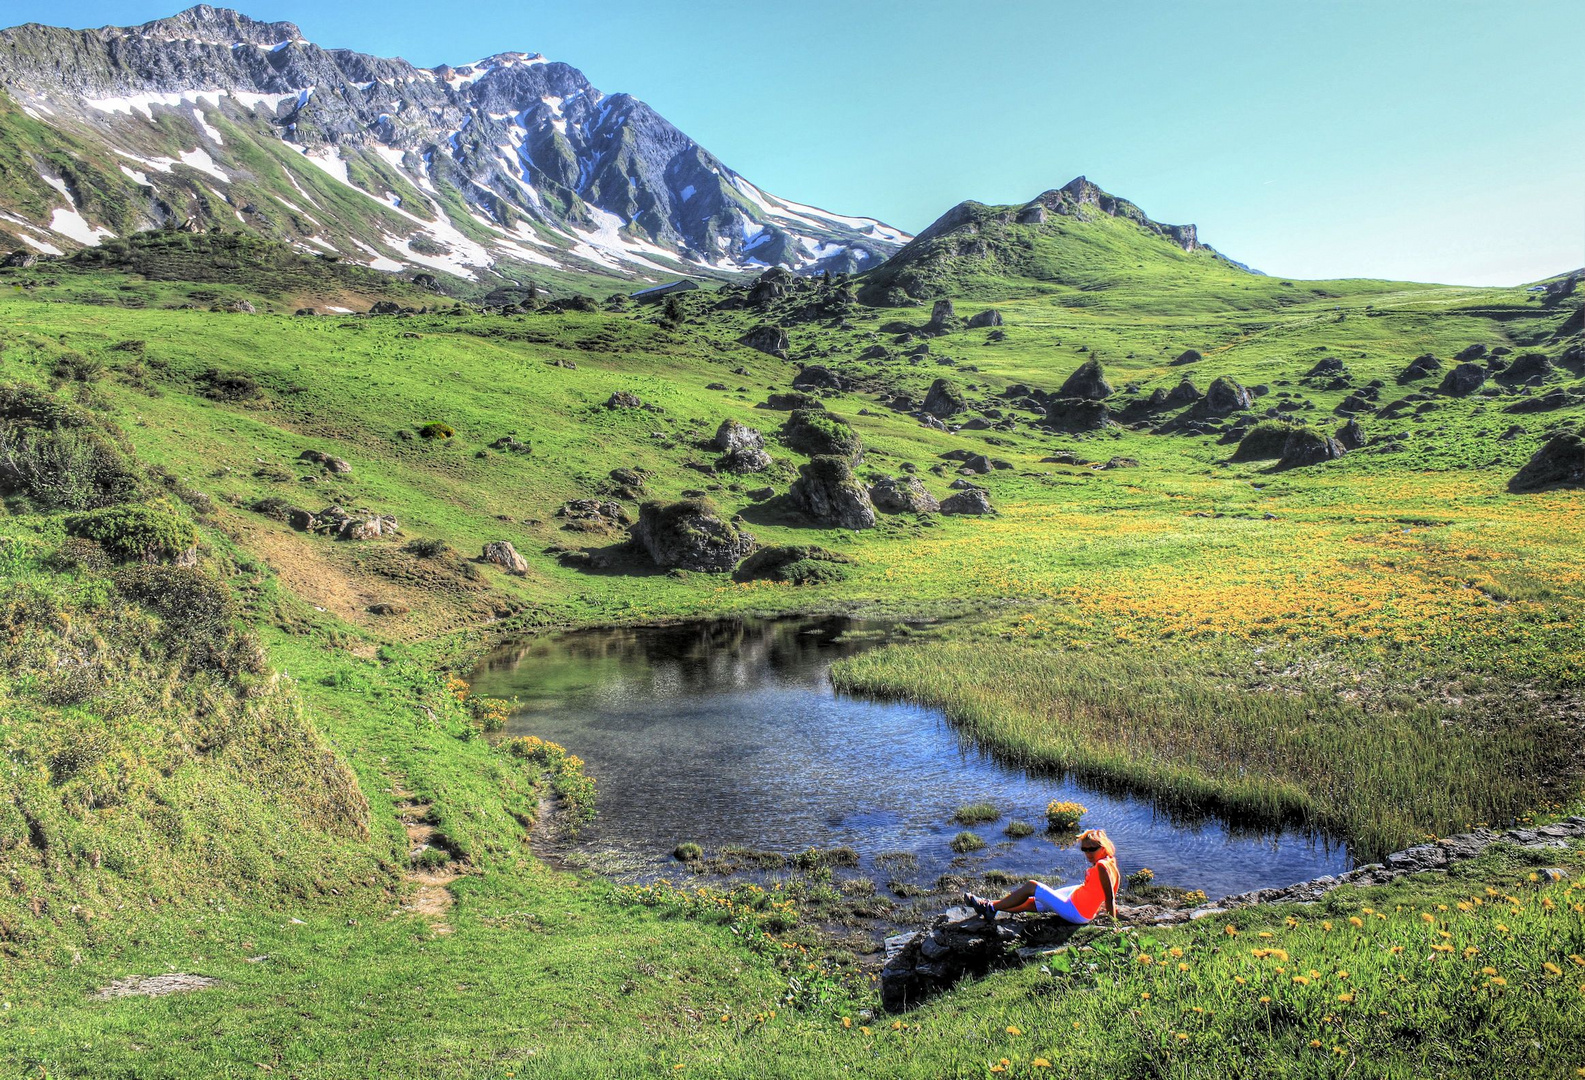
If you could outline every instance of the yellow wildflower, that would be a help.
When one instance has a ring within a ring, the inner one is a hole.
[[[1292,976],[1292,983],[1303,986],[1308,984],[1310,980],[1305,976],[1300,975],[1298,976]]]
[[[1017,1037],[1022,1035],[1024,1033],[1016,1026],[1010,1025],[1005,1028],[1007,1034]]]
[[[1181,1042],[1185,1042],[1189,1040],[1189,1035],[1185,1032],[1177,1032],[1176,1038]]]
[[[1349,917],[1349,923],[1357,929],[1362,928],[1364,924],[1360,918],[1356,916]]]
[[[1050,1068],[1051,1064],[1048,1060],[1041,1057],[1035,1057],[1031,1063],[1032,1067],[1037,1068]]]

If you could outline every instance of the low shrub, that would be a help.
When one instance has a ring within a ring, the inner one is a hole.
[[[203,385],[203,395],[215,401],[228,402],[236,402],[256,399],[262,396],[262,390],[252,377],[242,373],[230,372],[223,372],[217,369],[209,369],[200,376],[200,381]]]
[[[109,506],[132,497],[138,491],[138,479],[122,455],[107,439],[95,432],[73,427],[36,428],[0,423],[0,492],[25,495],[44,510],[86,510]]]
[[[101,509],[69,517],[65,522],[66,531],[71,536],[95,541],[111,556],[122,561],[134,560],[152,562],[178,558],[196,545],[198,538],[193,527],[169,509],[157,504],[128,504]]]
[[[1003,831],[1006,836],[1013,839],[1021,839],[1034,834],[1036,830],[1032,824],[1019,820],[1014,820],[1009,822]]]
[[[1127,883],[1129,888],[1135,890],[1143,889],[1151,885],[1155,876],[1153,870],[1147,867],[1142,867],[1127,876]]]
[[[964,854],[982,849],[986,846],[986,841],[974,832],[965,830],[959,833],[949,843],[951,850],[959,854]]]
[[[427,440],[448,440],[455,436],[455,430],[445,423],[435,422],[423,424],[417,431],[418,436]]]
[[[693,862],[702,860],[704,853],[700,845],[692,842],[685,842],[677,845],[673,852],[673,857],[679,861],[685,862]]]
[[[437,538],[417,538],[404,545],[403,550],[420,558],[436,558],[444,555],[451,551],[451,547],[445,540]]]

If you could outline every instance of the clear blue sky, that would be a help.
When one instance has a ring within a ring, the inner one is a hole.
[[[1166,222],[1196,222],[1202,239],[1237,259],[1284,277],[1372,276],[1465,283],[1513,284],[1585,265],[1585,110],[1580,99],[1585,0],[1283,0],[1140,2],[1097,0],[560,0],[385,1],[251,0],[240,8],[258,19],[290,19],[318,44],[400,56],[426,66],[511,50],[538,51],[581,68],[598,88],[638,95],[745,176],[777,194],[837,211],[873,215],[915,232],[962,198],[1019,203],[1080,173]],[[174,13],[186,0],[4,0],[0,23],[134,24]]]

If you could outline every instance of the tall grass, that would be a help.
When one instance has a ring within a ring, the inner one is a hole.
[[[1369,860],[1433,834],[1446,834],[1479,824],[1505,822],[1535,805],[1537,779],[1568,771],[1571,745],[1553,721],[1528,708],[1494,706],[1479,715],[1433,704],[1348,701],[1327,690],[1246,688],[1236,675],[1240,654],[1194,653],[1170,646],[1065,652],[1034,643],[945,641],[892,646],[842,661],[833,669],[833,682],[844,692],[911,699],[941,707],[964,733],[1016,766],[1067,773],[1096,787],[1145,794],[1174,812],[1217,814],[1252,824],[1291,824],[1320,830],[1351,842],[1357,856]]]

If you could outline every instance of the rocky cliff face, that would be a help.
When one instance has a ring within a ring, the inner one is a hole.
[[[143,26],[77,31],[31,24],[0,32],[0,147],[6,162],[0,194],[0,227],[16,245],[44,253],[97,242],[136,229],[182,222],[244,228],[388,270],[415,268],[481,281],[502,274],[567,270],[653,278],[781,265],[802,272],[852,272],[878,266],[909,237],[877,220],[837,215],[773,197],[735,172],[630,94],[604,94],[576,69],[535,54],[506,52],[469,64],[431,68],[308,43],[294,24],[259,22],[233,11],[201,6]]]

